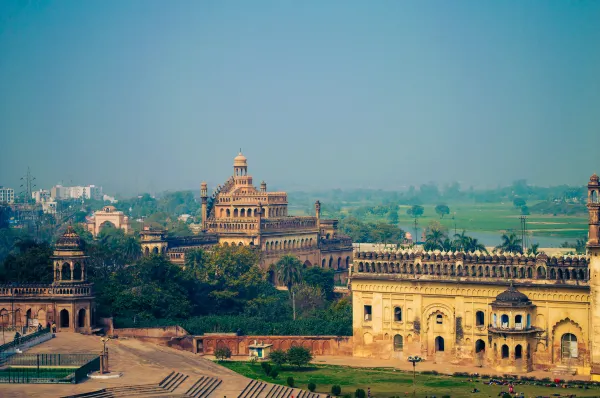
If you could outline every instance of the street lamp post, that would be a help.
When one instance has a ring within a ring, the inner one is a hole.
[[[416,363],[421,362],[422,358],[419,356],[409,356],[407,360],[413,364],[413,397],[416,397]]]
[[[103,350],[101,356],[101,373],[109,373],[108,358],[108,354],[106,346],[107,342],[112,338],[109,337],[102,337],[101,340],[103,344]]]

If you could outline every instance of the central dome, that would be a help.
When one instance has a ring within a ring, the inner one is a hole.
[[[239,167],[243,167],[247,166],[247,159],[240,151],[239,153],[234,159],[234,167],[238,166]]]
[[[69,225],[66,230],[64,234],[57,240],[55,247],[60,250],[82,250],[83,246],[83,241],[80,237],[75,231],[71,225]]]

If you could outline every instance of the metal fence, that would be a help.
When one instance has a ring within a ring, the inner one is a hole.
[[[11,348],[16,347],[45,334],[50,333],[50,328],[45,328],[33,333],[24,335],[10,342],[0,345],[0,355],[5,351]]]
[[[77,383],[86,378],[88,373],[100,370],[100,357],[96,354],[19,354],[7,358],[4,369],[0,369],[0,383]]]

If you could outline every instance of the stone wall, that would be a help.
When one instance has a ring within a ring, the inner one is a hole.
[[[209,355],[213,355],[216,348],[225,346],[230,348],[233,356],[245,356],[249,355],[248,345],[252,344],[256,341],[258,343],[273,344],[273,349],[277,349],[286,350],[293,346],[302,346],[310,349],[315,356],[322,355],[329,355],[352,356],[352,337],[348,336],[238,336],[233,336],[229,334],[218,335],[213,334],[201,336],[194,336],[194,353]]]
[[[177,325],[173,326],[162,327],[142,328],[129,328],[113,329],[113,335],[120,337],[147,338],[154,338],[167,339],[189,335],[187,331],[181,327]]]

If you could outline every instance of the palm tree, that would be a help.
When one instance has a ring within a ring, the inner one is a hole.
[[[522,242],[520,238],[519,240],[517,236],[513,231],[509,234],[503,234],[501,238],[503,242],[495,248],[505,251],[503,252],[508,252],[523,253]]]
[[[443,243],[446,236],[443,231],[437,229],[433,229],[428,232],[426,236],[426,240],[424,246],[425,250],[443,250]]]
[[[488,250],[486,248],[483,244],[479,242],[477,238],[467,237],[467,246],[465,250],[471,252],[479,251],[488,254]]]
[[[442,245],[443,250],[447,252],[450,251],[455,251],[456,248],[453,241],[446,237],[443,242]]]
[[[303,266],[302,262],[296,257],[291,255],[284,255],[279,259],[275,265],[275,269],[276,275],[278,282],[286,286],[290,295],[292,294],[292,286],[299,283],[301,280],[301,270]]]
[[[532,244],[528,250],[528,253],[526,254],[530,255],[537,256],[538,253],[539,255],[539,244],[535,243],[537,244]]]
[[[466,235],[466,231],[464,230],[459,234],[455,234],[454,237],[454,243],[456,250],[461,251],[466,251],[470,242],[470,237]]]

